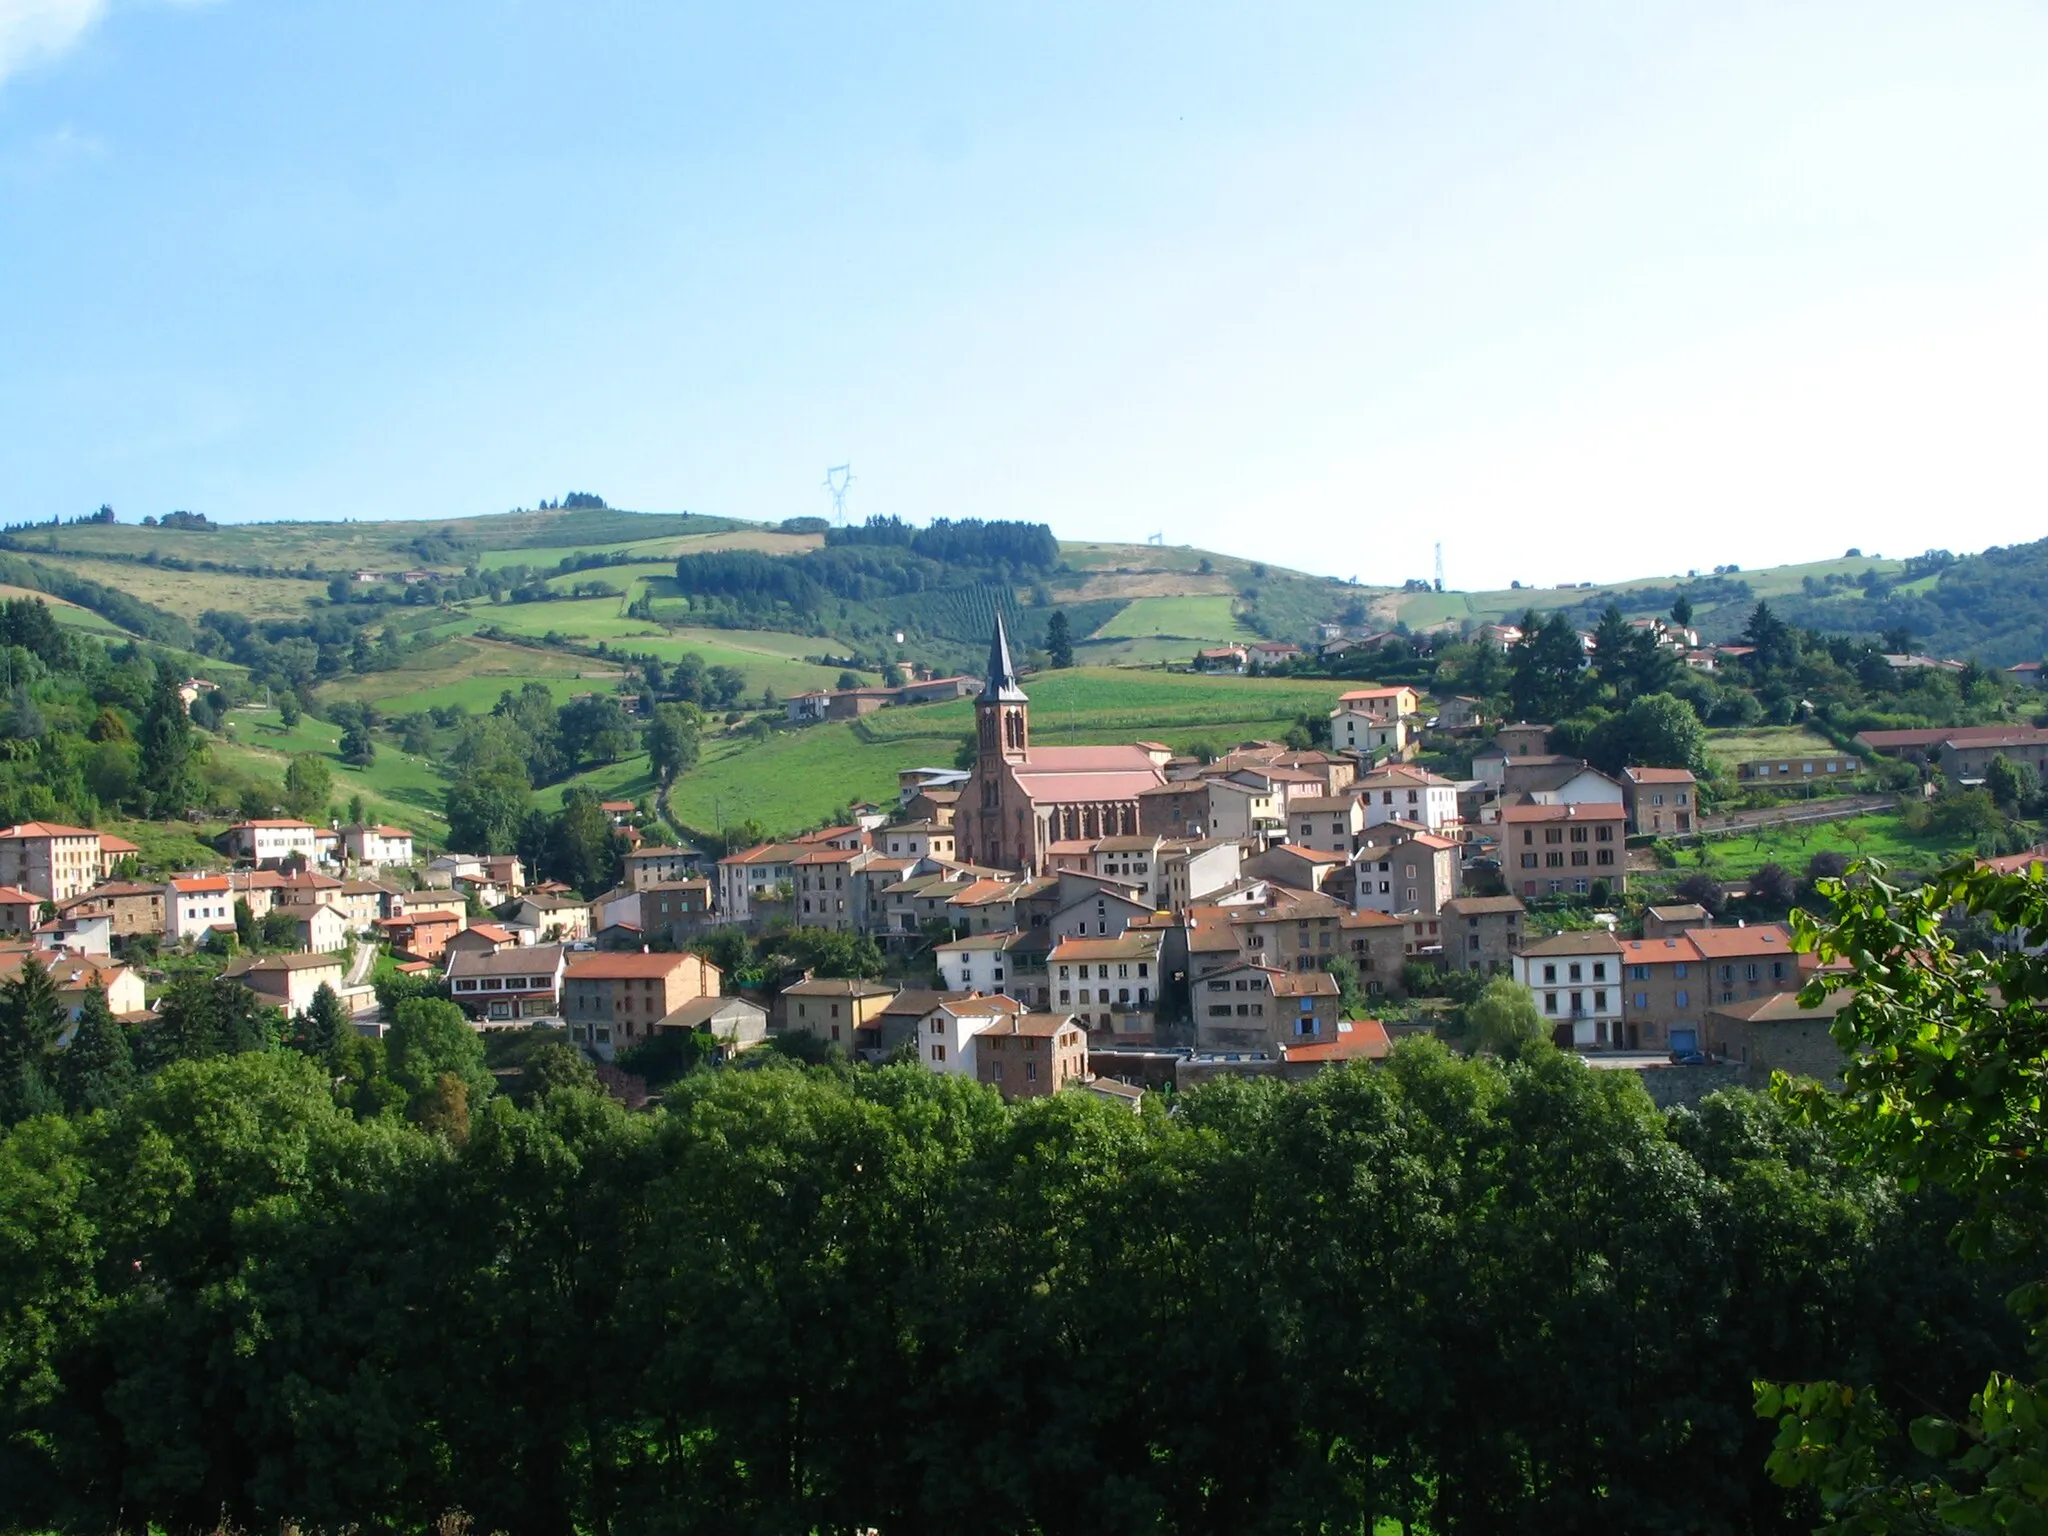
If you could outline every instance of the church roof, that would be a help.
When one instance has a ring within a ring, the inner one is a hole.
[[[1019,684],[1011,657],[1006,627],[998,611],[990,650],[985,683],[979,698],[981,702],[1029,702]]]

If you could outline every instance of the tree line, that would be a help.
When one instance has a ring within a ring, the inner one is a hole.
[[[1020,1107],[920,1068],[698,1071],[672,1086],[661,1111],[632,1116],[581,1086],[470,1101],[458,1124],[438,1072],[410,1089],[423,1112],[370,1114],[342,1100],[329,1066],[282,1047],[170,1063],[109,1111],[24,1120],[0,1146],[0,1500],[18,1523],[70,1529],[357,1524],[416,1531],[458,1508],[485,1530],[1285,1531],[1363,1529],[1390,1518],[1444,1532],[1519,1529],[1804,1530],[1816,1507],[1766,1475],[1771,1426],[1751,1415],[1751,1380],[1853,1375],[1936,1400],[1959,1393],[2011,1339],[1994,1293],[1940,1240],[1947,1210],[1841,1161],[1766,1099],[1737,1094],[1661,1116],[1632,1084],[1537,1047],[1517,1062],[1464,1061],[1421,1043],[1305,1086],[1222,1083],[1149,1115],[1074,1093]]]

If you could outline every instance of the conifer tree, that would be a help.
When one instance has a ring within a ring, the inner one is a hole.
[[[134,1086],[135,1070],[125,1030],[111,1012],[104,989],[95,987],[86,994],[71,1041],[57,1058],[55,1069],[56,1087],[66,1109],[75,1114],[115,1106],[128,1096]]]

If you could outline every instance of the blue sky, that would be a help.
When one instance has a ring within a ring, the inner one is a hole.
[[[2042,537],[2048,408],[2048,12],[2038,5],[1755,4],[768,5],[519,0],[0,0],[0,522],[80,513],[107,500],[127,519],[183,506],[225,519],[462,516],[592,489],[619,506],[773,518],[824,511],[823,468],[851,458],[853,512],[1042,518],[1063,535],[1194,543],[1377,582],[1427,574],[1439,538],[1453,586],[1591,579],[1941,545],[1959,550]]]

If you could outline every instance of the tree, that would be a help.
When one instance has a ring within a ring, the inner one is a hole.
[[[1585,654],[1576,631],[1558,611],[1540,622],[1532,611],[1524,617],[1522,637],[1515,642],[1508,657],[1511,669],[1508,691],[1516,716],[1529,721],[1558,721],[1577,713],[1589,694],[1589,681],[1585,674]]]
[[[1068,669],[1074,665],[1073,646],[1069,622],[1063,610],[1056,610],[1049,618],[1046,634],[1046,647],[1049,655],[1050,665],[1053,669]]]
[[[574,784],[565,795],[561,811],[534,824],[532,817],[521,839],[522,855],[547,878],[557,879],[583,893],[594,895],[615,883],[621,863],[621,849],[608,816],[602,810],[596,793],[584,784]]]
[[[1848,968],[1846,999],[1834,1008],[1830,1031],[1842,1051],[1840,1092],[1776,1076],[1772,1091],[1853,1160],[1889,1174],[1909,1190],[1923,1183],[1952,1193],[1963,1209],[1954,1234],[1966,1256],[2020,1262],[2030,1277],[2010,1303],[2027,1322],[2037,1373],[2048,1344],[2039,1266],[2048,1241],[2048,1133],[2038,1109],[2048,1088],[2048,958],[2021,948],[1974,949],[1956,944],[1947,925],[1957,914],[2019,936],[2048,931],[2048,880],[1960,865],[1915,890],[1895,884],[1873,863],[1860,885],[1826,882],[1832,922],[1794,913],[1796,943]],[[1769,1469],[1782,1484],[1814,1487],[1831,1517],[1849,1530],[2013,1532],[2041,1530],[2048,1505],[2039,1469],[2048,1462],[2048,1381],[1998,1371],[1960,1413],[1923,1415],[1910,1425],[1911,1459],[1875,1389],[1836,1382],[1759,1386],[1755,1411],[1779,1424]],[[1801,1006],[1822,1010],[1845,978],[1823,972],[1801,991]]]
[[[18,975],[0,983],[0,1118],[10,1123],[56,1106],[56,1098],[49,1082],[49,1059],[66,1024],[66,1011],[48,969],[32,954],[23,960]]]
[[[1687,629],[1691,627],[1694,611],[1693,606],[1688,598],[1682,595],[1674,601],[1670,610],[1670,616],[1673,624],[1682,629]]]
[[[454,1113],[451,1098],[442,1078],[450,1076],[464,1086],[463,1110],[489,1096],[493,1084],[481,1040],[458,1005],[442,999],[416,998],[399,1003],[384,1041],[390,1077],[408,1094],[412,1116]]]
[[[1603,769],[1615,773],[1625,766],[1681,768],[1703,775],[1709,767],[1705,726],[1691,704],[1669,693],[1652,693],[1635,698],[1624,712],[1601,723],[1587,743],[1588,755]]]
[[[1744,632],[1744,639],[1755,649],[1749,660],[1752,670],[1759,673],[1770,672],[1796,663],[1798,656],[1798,638],[1795,632],[1772,612],[1766,602],[1759,601],[1751,614]]]
[[[301,820],[314,821],[324,819],[333,785],[332,771],[324,757],[314,753],[294,754],[287,766],[284,789],[284,804],[290,813]]]
[[[194,738],[176,675],[167,663],[158,665],[150,698],[143,719],[139,738],[141,780],[153,814],[159,817],[182,816],[197,798]]]
[[[2038,773],[2031,764],[2010,762],[2003,754],[1994,754],[1985,771],[1984,786],[1999,809],[2011,815],[2022,814],[2040,794],[2040,782]]]
[[[279,694],[278,707],[281,722],[286,730],[293,730],[298,724],[303,714],[297,698],[289,691]]]
[[[646,732],[646,748],[657,779],[667,785],[696,766],[700,756],[702,712],[695,704],[669,703],[657,706]]]
[[[95,987],[86,992],[71,1039],[57,1059],[55,1069],[56,1087],[66,1109],[75,1115],[116,1106],[134,1090],[135,1070],[125,1029],[112,1014],[103,988]]]
[[[559,711],[558,735],[563,755],[571,767],[588,761],[614,763],[634,749],[635,732],[618,699],[611,695],[591,695],[573,700]]]
[[[237,939],[245,949],[253,949],[259,941],[260,932],[250,904],[246,897],[238,896],[233,904],[233,918]]]
[[[1465,1009],[1466,1020],[1482,1047],[1499,1054],[1512,1055],[1548,1037],[1548,1030],[1531,991],[1507,976],[1494,978]]]
[[[366,767],[375,762],[376,746],[371,725],[366,719],[359,717],[346,722],[338,746],[339,754],[343,761],[353,766]]]
[[[848,670],[842,670],[837,679],[836,688],[841,691],[849,691],[857,689],[861,686],[861,681],[858,675]]]
[[[349,824],[353,826],[364,826],[367,821],[367,809],[364,797],[359,791],[351,795],[347,809]]]
[[[317,989],[307,1011],[295,1021],[295,1045],[316,1060],[331,1062],[336,1059],[342,1042],[354,1034],[352,1017],[331,986],[323,982]]]
[[[1700,907],[1711,916],[1719,915],[1725,903],[1725,897],[1720,883],[1703,870],[1687,876],[1676,885],[1673,892],[1684,901]]]
[[[1771,861],[1759,866],[1750,876],[1748,884],[1749,899],[1752,904],[1770,912],[1785,911],[1793,905],[1798,893],[1797,883],[1791,873],[1781,864]]]

